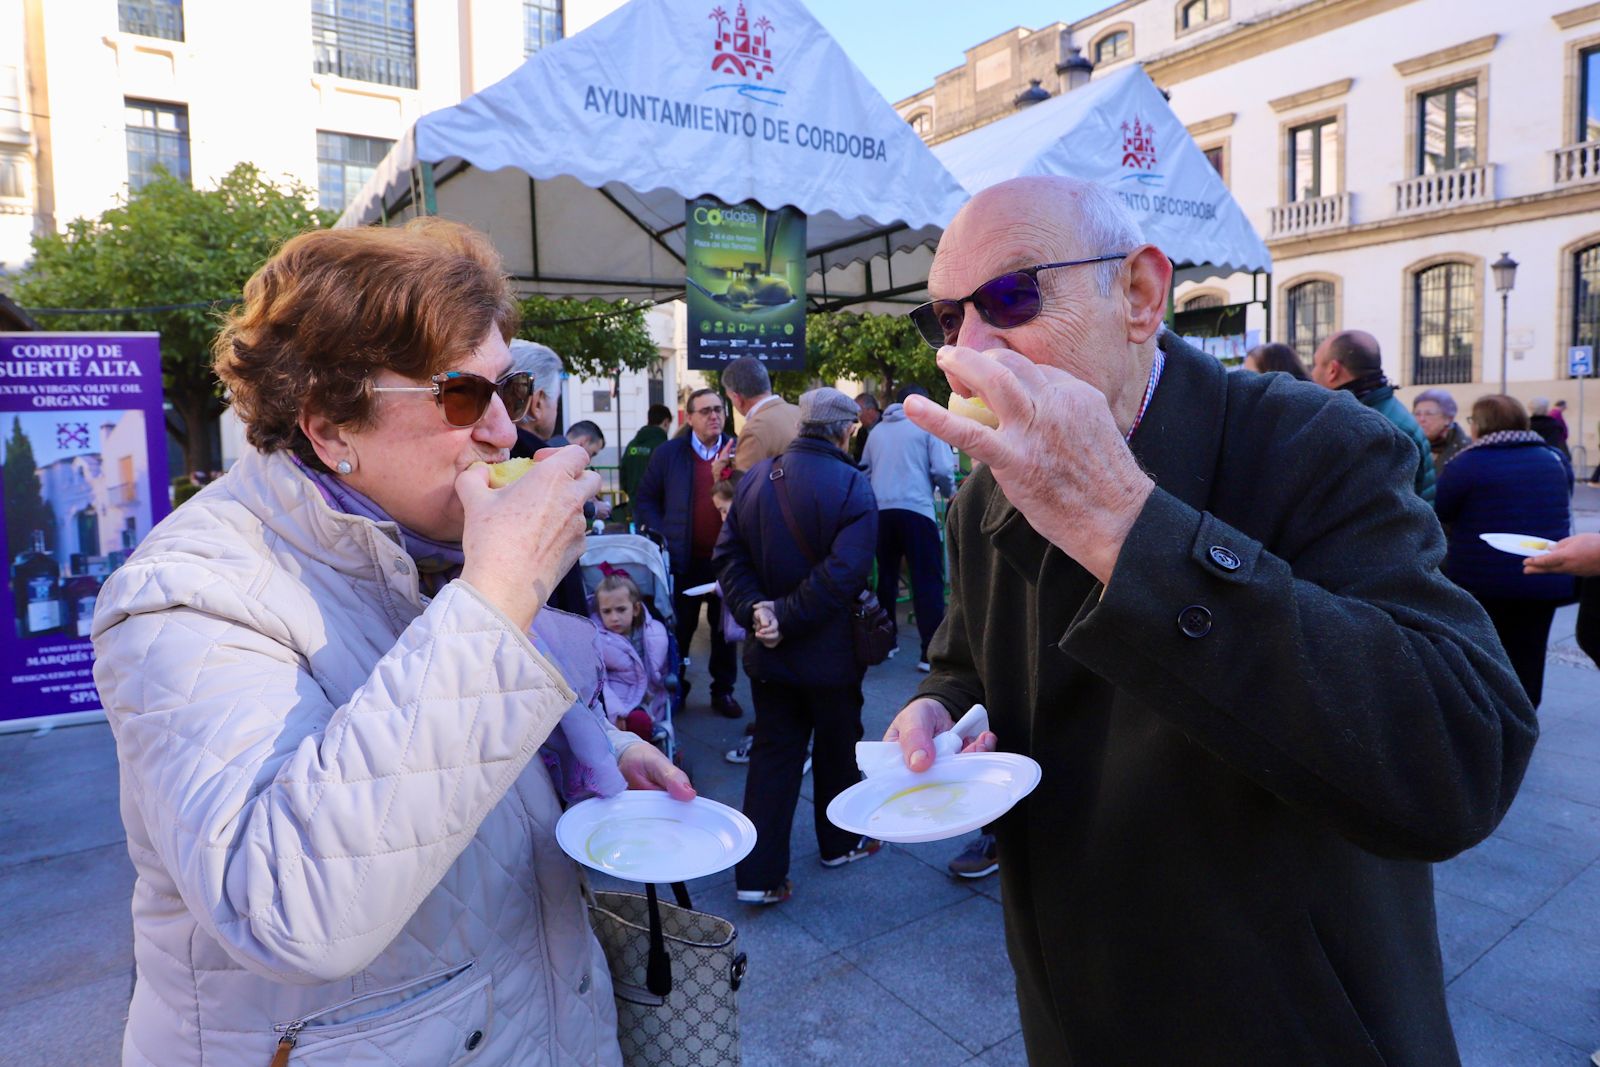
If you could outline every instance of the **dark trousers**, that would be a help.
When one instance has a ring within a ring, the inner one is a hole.
[[[1549,633],[1557,603],[1552,601],[1487,598],[1479,597],[1480,601],[1494,625],[1511,663],[1533,706],[1537,708],[1541,700]]]
[[[899,618],[895,608],[902,559],[906,560],[909,567],[914,609],[921,645],[921,659],[926,659],[930,641],[945,615],[943,564],[943,551],[936,522],[909,509],[892,508],[880,510],[877,536],[878,600],[892,618]]]
[[[1600,666],[1600,576],[1580,579],[1580,597],[1575,636],[1580,649]]]
[[[748,767],[743,809],[758,831],[753,852],[736,866],[736,885],[739,890],[770,890],[781,886],[788,875],[791,831],[800,788],[808,738],[812,738],[814,815],[818,844],[823,858],[839,857],[857,846],[861,836],[836,827],[826,819],[826,806],[840,793],[860,780],[853,747],[863,736],[861,717],[863,698],[860,683],[846,687],[795,686],[750,679],[755,715],[754,740]]]
[[[716,699],[731,696],[736,682],[737,666],[735,644],[724,640],[721,624],[721,598],[715,595],[685,597],[681,590],[716,581],[710,560],[692,559],[684,573],[675,577],[674,610],[676,617],[676,636],[682,659],[688,660],[691,641],[697,629],[702,605],[706,607],[711,634],[709,671],[711,678],[711,696]],[[687,692],[684,666],[681,661],[678,667],[680,691]]]

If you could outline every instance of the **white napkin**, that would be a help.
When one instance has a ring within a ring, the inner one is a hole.
[[[949,731],[937,735],[933,740],[935,762],[941,758],[959,755],[962,747],[989,729],[988,712],[982,704],[975,704]],[[864,776],[869,777],[903,767],[904,763],[899,741],[861,742],[855,744],[858,768]]]

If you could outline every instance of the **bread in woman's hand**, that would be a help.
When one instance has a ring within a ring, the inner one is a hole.
[[[529,472],[537,461],[531,458],[513,458],[487,465],[489,470],[489,487],[498,489],[511,484]]]
[[[949,411],[953,414],[971,419],[991,428],[999,429],[999,420],[983,401],[979,397],[964,398],[952,392],[947,405]]]

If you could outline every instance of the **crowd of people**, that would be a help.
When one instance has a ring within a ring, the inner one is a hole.
[[[822,868],[870,858],[881,844],[831,824],[826,805],[857,780],[866,659],[853,620],[868,587],[894,615],[906,588],[919,683],[887,728],[912,773],[934,764],[934,739],[977,702],[992,725],[964,748],[1029,754],[1044,770],[1038,787],[951,861],[952,874],[1001,877],[1006,937],[1030,1063],[1453,1063],[1429,867],[1487,837],[1513,801],[1536,738],[1545,648],[1554,608],[1582,596],[1580,644],[1600,654],[1600,534],[1571,535],[1573,477],[1561,409],[1493,394],[1474,401],[1465,432],[1444,389],[1399,403],[1372,335],[1343,330],[1316,349],[1309,372],[1285,345],[1263,345],[1236,375],[1162,328],[1173,269],[1111,193],[1067,178],[1024,178],[978,193],[945,229],[914,321],[956,393],[986,402],[997,428],[955,415],[914,384],[880,397],[819,387],[786,401],[758,359],[739,359],[683,400],[683,430],[663,404],[617,453],[621,494],[610,517],[663,544],[674,588],[670,629],[634,575],[610,570],[589,590],[577,563],[600,509],[601,427],[577,421],[558,438],[560,355],[517,336],[517,310],[499,259],[482,234],[435,218],[402,228],[318,231],[289,241],[252,279],[216,342],[216,366],[255,449],[158,527],[101,592],[94,628],[96,678],[117,743],[134,888],[136,974],[125,1063],[247,1062],[296,1048],[416,1062],[620,1064],[611,979],[588,923],[578,870],[553,843],[563,805],[633,787],[693,798],[690,778],[657,744],[675,709],[745,719],[735,692],[741,660],[755,714],[729,760],[748,764],[743,802],[758,840],[734,871],[739,902],[775,906],[794,894],[789,837],[808,764]],[[691,704],[687,656],[705,619],[710,692]],[[1548,539],[1554,549],[1524,560],[1485,545],[1491,531]],[[541,460],[520,480],[494,490],[482,465],[514,454]],[[958,489],[956,453],[976,463]]]

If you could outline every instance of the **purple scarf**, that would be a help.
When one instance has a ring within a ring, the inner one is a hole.
[[[536,648],[551,660],[578,696],[539,751],[561,796],[568,805],[593,796],[612,796],[627,788],[606,731],[602,697],[606,673],[596,647],[595,627],[589,620],[544,606],[535,617],[528,636]],[[374,502],[334,475],[310,469],[296,457],[294,461],[334,510],[396,527],[404,548],[416,563],[422,590],[432,597],[461,573],[465,554],[459,544],[434,540],[398,524]]]

